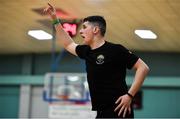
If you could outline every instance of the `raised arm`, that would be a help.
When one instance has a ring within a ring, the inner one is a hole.
[[[68,51],[72,54],[76,55],[77,56],[76,52],[75,51],[77,45],[73,40],[63,28],[61,24],[56,15],[56,11],[54,7],[49,3],[48,2],[48,6],[44,9],[44,13],[49,14],[51,18],[53,21],[53,23],[55,27],[57,35],[58,40],[57,40],[60,45],[61,45]]]

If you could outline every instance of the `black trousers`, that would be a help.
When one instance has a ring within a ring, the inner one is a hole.
[[[114,109],[105,109],[103,110],[98,110],[97,113],[96,119],[107,118],[111,119],[115,118],[119,118],[119,119],[123,118],[123,112],[119,117],[118,115],[118,111],[116,112],[114,112]],[[134,118],[134,113],[133,108],[131,112],[129,115],[128,111],[125,117],[126,118],[130,118],[128,119],[132,118],[130,119]]]

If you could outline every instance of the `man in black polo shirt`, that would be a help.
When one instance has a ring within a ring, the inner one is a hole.
[[[120,118],[124,117],[128,118],[132,118],[134,117],[132,105],[132,100],[134,96],[137,92],[141,86],[149,70],[148,66],[138,57],[132,53],[120,44],[114,44],[106,41],[104,36],[106,31],[106,22],[104,18],[100,16],[91,16],[87,17],[83,20],[83,24],[79,34],[83,37],[84,45],[79,45],[74,42],[68,34],[64,31],[60,22],[57,18],[55,8],[48,3],[48,7],[43,11],[51,16],[57,33],[60,37],[59,43],[68,51],[73,54],[85,60],[86,66],[87,76],[90,92],[92,104],[92,110],[96,110],[97,114],[96,118]],[[134,69],[136,72],[135,76],[134,81],[129,90],[128,90],[125,79],[126,75],[126,68],[130,69]]]

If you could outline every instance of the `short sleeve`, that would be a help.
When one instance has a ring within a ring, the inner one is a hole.
[[[81,59],[85,59],[87,55],[90,50],[90,47],[87,45],[78,45],[76,48],[76,52],[79,58],[80,57]]]
[[[132,69],[132,68],[135,64],[139,58],[138,56],[137,56],[133,53],[124,47],[122,45],[122,51],[126,65],[126,66],[128,69]]]

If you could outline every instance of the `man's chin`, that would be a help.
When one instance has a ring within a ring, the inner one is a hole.
[[[89,43],[84,41],[83,43],[84,45],[88,45]]]

